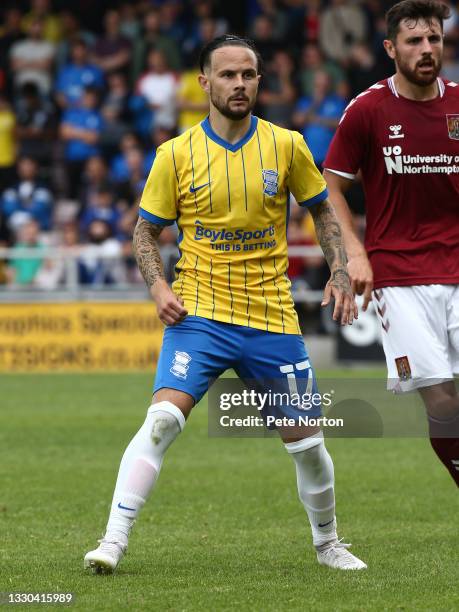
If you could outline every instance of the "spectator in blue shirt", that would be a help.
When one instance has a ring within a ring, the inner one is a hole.
[[[139,202],[145,185],[148,174],[145,170],[145,156],[143,152],[140,148],[133,148],[126,152],[125,158],[128,172],[125,180],[119,183],[117,192],[121,201],[123,201],[126,207],[131,207]]]
[[[156,126],[151,133],[151,138],[149,142],[147,142],[146,151],[144,161],[144,168],[145,176],[147,177],[151,169],[156,156],[156,152],[159,147],[167,141],[174,137],[175,133],[171,130],[168,129],[161,126]]]
[[[68,187],[68,195],[72,198],[77,198],[83,170],[87,159],[100,153],[99,141],[104,125],[103,119],[97,108],[98,102],[98,93],[96,89],[89,87],[84,90],[81,107],[73,108],[66,111],[63,116],[60,128],[60,136],[66,142],[65,153],[65,160],[67,169]]]
[[[93,195],[100,186],[104,184],[108,184],[113,188],[113,184],[109,178],[109,172],[107,162],[103,156],[93,156],[88,159],[85,165],[78,196],[80,207],[80,211],[85,209],[90,203]]]
[[[78,263],[79,279],[80,283],[88,285],[109,285],[123,281],[125,277],[125,268],[122,256],[122,246],[120,242],[113,237],[111,225],[101,219],[95,219],[88,225],[88,243],[81,248]]]
[[[23,157],[19,159],[17,166],[18,181],[14,186],[4,191],[1,197],[0,208],[10,227],[15,225],[15,216],[22,216],[26,213],[39,224],[40,229],[45,231],[51,229],[51,223],[53,199],[51,193],[43,182],[38,179],[38,167],[37,163],[33,158]]]
[[[120,213],[116,205],[114,194],[109,184],[100,184],[91,196],[86,208],[81,217],[81,227],[83,234],[87,235],[91,223],[96,220],[105,222],[110,228],[112,234],[117,235],[119,231],[118,226],[120,219]]]
[[[120,183],[129,180],[129,168],[126,159],[129,151],[140,147],[140,141],[136,134],[132,132],[127,132],[121,137],[119,146],[120,152],[114,156],[111,162],[110,169],[111,177],[115,183]]]
[[[59,41],[56,53],[56,66],[58,71],[70,61],[70,54],[73,41],[77,39],[81,39],[86,43],[88,50],[92,48],[96,40],[96,34],[88,30],[82,24],[79,16],[74,13],[71,9],[62,8],[59,12],[59,16],[61,28],[61,40]]]
[[[312,154],[316,165],[320,168],[325,158],[327,151],[340,118],[347,104],[346,99],[331,90],[331,82],[329,74],[324,71],[317,71],[314,77],[313,97],[306,96],[299,99],[293,117],[293,123],[303,135]]]
[[[56,79],[56,98],[58,103],[61,108],[69,108],[77,106],[81,103],[84,91],[88,87],[94,87],[100,89],[104,88],[104,78],[102,70],[96,65],[89,63],[88,58],[88,51],[86,43],[83,39],[77,39],[72,43],[71,50],[71,61],[60,70]]]

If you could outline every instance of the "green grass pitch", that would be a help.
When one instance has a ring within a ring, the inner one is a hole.
[[[134,529],[128,554],[114,576],[94,576],[83,573],[83,554],[95,546],[104,529],[121,452],[144,419],[153,377],[144,374],[82,375],[11,375],[0,377],[0,592],[75,592],[74,610],[230,610],[281,611],[459,610],[457,575],[458,549],[457,492],[447,472],[435,458],[426,439],[332,439],[327,443],[335,463],[339,535],[354,544],[352,550],[369,564],[366,572],[344,573],[319,566],[315,561],[306,515],[297,498],[293,463],[277,439],[225,439],[208,437],[206,404],[198,406],[181,436],[168,452],[158,485]],[[28,609],[47,609],[45,605],[28,605]]]

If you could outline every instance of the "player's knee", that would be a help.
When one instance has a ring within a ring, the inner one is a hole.
[[[459,416],[459,398],[454,383],[448,382],[425,388],[421,388],[420,392],[425,405],[428,416],[432,418],[444,421],[452,419]]]
[[[313,435],[294,442],[289,442],[284,444],[286,451],[290,454],[295,461],[300,457],[302,457],[301,453],[321,445],[323,442],[323,431],[318,431]]]
[[[155,450],[160,453],[164,453],[182,430],[185,424],[185,417],[178,407],[167,401],[163,401],[151,405],[148,411],[145,423],[149,438]]]
[[[451,395],[447,393],[439,391],[438,393],[431,394],[426,402],[427,414],[431,417],[442,420],[449,420],[453,419],[459,415],[459,398],[457,394]]]
[[[319,494],[333,488],[334,478],[334,472],[333,463],[324,443],[323,437],[311,437],[292,444],[286,444],[287,451],[291,454],[297,469],[298,487],[298,491],[300,499],[303,503],[307,503],[311,494]],[[292,447],[298,449],[292,453]]]

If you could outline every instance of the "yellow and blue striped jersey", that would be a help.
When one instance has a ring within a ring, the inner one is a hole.
[[[179,230],[179,245],[181,256],[176,268],[178,273],[172,289],[182,297],[189,314],[225,322],[281,333],[300,333],[290,289],[291,285],[286,273],[288,264],[287,249],[287,229],[290,191],[300,204],[309,206],[327,198],[326,185],[301,135],[252,116],[249,132],[238,142],[230,145],[213,131],[208,119],[159,147],[140,202],[140,216],[155,224],[166,225],[177,222]]]

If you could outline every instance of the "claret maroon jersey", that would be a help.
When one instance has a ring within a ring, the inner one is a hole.
[[[323,166],[329,170],[352,179],[360,168],[366,200],[367,226],[365,244],[374,272],[375,288],[427,284],[459,284],[459,85],[438,78],[439,95],[436,99],[422,102],[407,99],[397,94],[392,77],[374,85],[351,101],[344,113]]]

